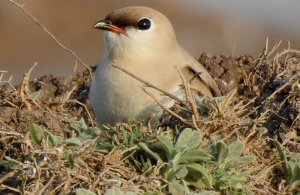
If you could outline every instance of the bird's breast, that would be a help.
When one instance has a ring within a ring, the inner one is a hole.
[[[92,104],[98,119],[102,123],[114,123],[130,119],[138,119],[144,114],[145,108],[150,107],[154,104],[153,99],[145,93],[142,89],[142,83],[133,78],[120,70],[112,66],[103,66],[100,64],[96,71],[95,76],[94,82],[92,84],[90,96],[91,96]]]

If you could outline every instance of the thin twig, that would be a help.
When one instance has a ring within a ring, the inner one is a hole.
[[[14,132],[8,131],[10,132],[2,131],[0,129],[0,135],[5,135],[3,134],[8,135],[14,135],[20,137],[22,137],[23,139],[24,135],[16,132]],[[0,121],[0,124],[8,128],[10,128],[10,130],[14,131],[11,127],[4,123],[5,122]]]
[[[67,177],[67,179],[63,187],[61,192],[62,194],[66,194],[66,192],[67,192],[72,179],[71,178],[69,169],[66,169]]]
[[[20,108],[8,100],[4,99],[3,101],[8,104],[12,107],[17,108],[15,109],[19,109]]]
[[[0,180],[0,185],[7,179],[13,177],[14,176],[16,172],[15,171],[11,171],[1,177]]]
[[[36,177],[35,182],[36,180],[35,185],[34,192],[32,193],[37,194],[38,190],[39,191],[40,184],[41,180],[40,182],[41,176],[41,172],[40,168],[37,163],[35,158],[33,158],[34,168],[35,166],[36,172]]]
[[[104,167],[106,168],[102,169],[103,171],[99,173],[97,177],[94,181],[91,187],[92,190],[94,190],[97,186],[102,178],[103,178],[104,174],[110,171],[111,167]]]
[[[6,84],[10,86],[13,90],[17,90],[15,88],[11,83],[12,79],[12,75],[11,74],[9,78],[7,79],[9,80],[3,80],[4,75],[8,73],[8,71],[2,70],[0,70],[0,88],[2,85],[3,87],[5,83]]]
[[[33,70],[37,65],[39,63],[35,62],[31,68],[30,68],[28,72],[24,74],[22,81],[20,86],[19,93],[20,96],[22,101],[25,105],[28,110],[31,110],[31,106],[29,102],[27,100],[28,95],[31,93],[29,87],[29,79],[30,75]]]
[[[191,124],[179,115],[174,112],[171,110],[162,105],[158,99],[152,94],[149,92],[144,88],[143,87],[144,92],[148,94],[149,96],[153,98],[156,103],[164,110],[168,112],[170,114],[178,119],[185,124],[192,127],[193,125]]]
[[[148,87],[155,89],[160,92],[161,92],[165,95],[185,105],[186,106],[187,106],[185,102],[184,102],[180,99],[174,95],[164,90],[159,88],[160,87],[155,86],[149,82],[146,81],[129,71],[121,67],[114,64],[112,66],[120,70],[137,80],[144,84]]]
[[[191,87],[189,82],[187,81],[186,80],[179,70],[178,69],[177,67],[176,70],[178,73],[183,83],[186,95],[186,97],[188,101],[188,103],[189,101],[192,107],[193,113],[195,116],[195,120],[198,121],[200,120],[200,116],[198,110],[198,108],[196,104],[194,95],[192,91],[191,92]],[[199,74],[194,74],[197,75]]]
[[[289,53],[293,53],[298,54],[300,55],[300,51],[299,50],[291,49],[284,49],[286,50],[282,50],[284,51],[275,56],[275,60],[274,60],[276,63],[277,65],[279,63],[279,59],[284,55]]]
[[[53,181],[55,177],[55,175],[53,175],[46,184],[47,185],[45,185],[39,190],[37,194],[40,195],[42,195],[50,184],[52,184]]]
[[[291,125],[291,129],[294,128],[294,126],[296,123],[296,121],[300,120],[300,113],[298,113],[297,117],[295,119],[292,123]],[[296,128],[297,127],[295,127],[295,128]]]
[[[286,66],[288,64],[289,54],[287,54],[285,58],[284,63]],[[290,41],[287,41],[287,46],[288,44],[287,49],[288,50],[292,49],[291,48],[291,44]]]
[[[84,103],[82,103],[79,101],[75,99],[73,100],[67,100],[67,102],[75,103],[78,104],[83,107],[88,115],[90,121],[93,127],[95,125],[95,121],[94,121],[92,116],[89,111],[87,107]]]
[[[80,59],[76,53],[72,50],[67,47],[52,34],[47,28],[38,21],[35,17],[31,15],[31,13],[26,10],[22,5],[12,0],[7,0],[10,2],[14,5],[22,10],[25,14],[26,15],[32,20],[36,23],[36,25],[42,29],[48,35],[63,49],[68,52],[75,58],[76,62],[78,62],[77,61],[82,65],[87,68],[89,72],[91,77],[92,77],[92,72],[90,67]],[[78,63],[75,63],[75,64],[76,65]]]
[[[10,190],[17,193],[27,195],[27,194],[29,195],[33,195],[35,194],[27,191],[23,191],[19,189],[15,188],[2,184],[0,186],[0,190],[2,188]]]
[[[264,53],[264,55],[267,55],[268,54],[269,44],[269,37],[266,38],[266,43]]]
[[[192,115],[192,120],[193,124],[197,131],[201,132],[202,133],[203,133],[198,126],[195,118],[195,115]]]
[[[267,58],[268,58],[279,48],[282,42],[283,41],[280,41],[276,43],[270,51],[269,53],[268,51]]]
[[[299,77],[299,75],[295,74],[294,76],[290,78],[287,82],[275,91],[267,98],[263,101],[261,105],[264,105],[264,103],[270,100],[278,93],[290,84],[292,81],[293,80],[297,77]]]
[[[48,193],[51,194],[57,194],[55,192],[59,190],[59,188],[60,190],[62,186],[64,186],[67,181],[63,181],[60,183]]]

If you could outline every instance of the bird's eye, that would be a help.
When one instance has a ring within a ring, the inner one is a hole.
[[[151,25],[151,21],[150,20],[146,18],[144,18],[140,19],[137,23],[137,28],[140,30],[146,30],[150,29]]]

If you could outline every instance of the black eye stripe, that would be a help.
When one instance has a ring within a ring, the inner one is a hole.
[[[150,29],[151,25],[151,20],[150,20],[147,18],[143,18],[139,20],[136,25],[137,27],[137,29],[142,30],[146,30]]]

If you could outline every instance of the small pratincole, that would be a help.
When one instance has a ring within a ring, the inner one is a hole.
[[[105,49],[104,56],[98,65],[91,85],[90,94],[91,103],[99,123],[104,124],[113,124],[130,120],[146,120],[153,114],[157,114],[160,110],[152,97],[151,97],[142,90],[143,84],[114,66],[113,65],[123,68],[146,81],[170,93],[173,93],[179,90],[182,80],[179,75],[178,71],[189,81],[190,79],[193,87],[203,96],[211,97],[220,95],[220,90],[211,76],[205,68],[178,44],[173,28],[168,18],[161,13],[153,9],[139,6],[127,7],[116,10],[107,15],[105,19],[96,23],[94,27],[104,31]],[[166,97],[156,90],[147,88],[148,91],[153,94],[161,101]]]

